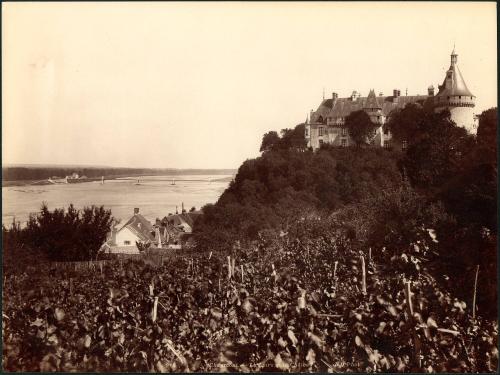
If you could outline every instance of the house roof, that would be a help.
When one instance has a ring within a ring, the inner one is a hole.
[[[140,240],[145,241],[155,241],[155,236],[150,232],[154,232],[152,224],[145,218],[140,214],[135,214],[119,229],[121,230],[126,227],[139,237]]]
[[[388,116],[393,110],[405,107],[408,103],[418,103],[424,105],[429,98],[433,98],[426,95],[402,96],[395,97],[393,96],[381,96],[375,97],[373,89],[368,97],[362,97],[352,100],[351,97],[343,98],[338,98],[334,103],[332,108],[327,113],[322,103],[318,109],[320,113],[326,113],[322,118],[333,117],[347,117],[352,112],[368,108],[374,108],[381,109],[383,115]]]
[[[184,228],[189,227],[189,230],[193,228],[194,224],[202,214],[199,210],[194,212],[190,212],[179,214],[172,215],[164,217],[163,222],[167,222],[171,225]]]

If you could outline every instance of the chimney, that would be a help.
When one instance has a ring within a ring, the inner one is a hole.
[[[139,208],[134,208],[134,215],[139,214]]]
[[[432,85],[428,87],[428,96],[434,96],[434,86]]]
[[[338,99],[338,94],[334,92],[332,94],[332,100],[335,101]]]
[[[383,95],[383,93],[381,92],[379,92],[379,96],[382,97]]]
[[[176,206],[176,214],[178,214],[178,206]]]
[[[399,91],[401,90],[395,89],[393,91],[393,96],[395,97],[399,97],[401,92]]]
[[[185,213],[184,204],[182,201],[181,205],[182,209],[181,210],[182,213]]]

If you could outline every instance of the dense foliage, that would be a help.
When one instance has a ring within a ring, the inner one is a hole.
[[[377,195],[382,190],[392,186],[398,186],[401,180],[397,165],[397,154],[381,149],[360,150],[345,148],[331,148],[325,147],[316,153],[299,151],[294,149],[282,150],[264,153],[262,157],[244,162],[234,180],[220,198],[217,204],[205,206],[203,210],[204,214],[195,227],[195,233],[199,246],[208,249],[218,248],[226,250],[231,247],[235,239],[246,240],[255,240],[262,229],[285,229],[294,221],[305,216],[329,213],[344,205],[358,201],[364,197]]]
[[[300,150],[305,150],[307,144],[304,136],[305,130],[305,124],[299,124],[293,129],[282,129],[280,137],[276,131],[271,131],[265,134],[264,134],[261,145],[260,150],[261,152],[293,149]]]
[[[46,204],[43,204],[40,213],[31,216],[26,226],[22,228],[18,223],[14,222],[9,230],[3,225],[2,235],[4,252],[8,253],[8,259],[15,260],[16,254],[24,249],[28,249],[32,253],[52,261],[79,261],[95,259],[110,230],[113,219],[110,210],[106,210],[102,207],[91,206],[78,211],[72,204],[66,210],[62,209],[49,210]],[[3,265],[10,265],[5,261]]]
[[[340,220],[332,218],[327,220],[305,219],[290,226],[286,235],[258,239],[252,247],[234,247],[231,257],[232,276],[226,258],[209,253],[174,259],[157,268],[130,261],[121,266],[118,262],[108,264],[102,269],[56,269],[50,272],[12,275],[4,280],[3,363],[6,371],[85,371],[108,372],[232,371],[413,372],[490,372],[495,371],[498,362],[497,325],[480,317],[472,319],[469,304],[456,298],[442,287],[427,271],[426,253],[436,244],[425,229],[405,243],[407,251],[392,255],[388,264],[383,253],[370,253],[360,248],[347,236]],[[363,261],[365,262],[366,292],[363,292]],[[411,304],[404,291],[410,281]]]

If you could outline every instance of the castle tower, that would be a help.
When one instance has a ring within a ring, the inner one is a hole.
[[[444,80],[443,84],[439,86],[439,90],[437,94],[434,98],[434,106],[436,113],[448,108],[451,114],[451,119],[459,126],[464,128],[470,133],[475,134],[477,130],[477,126],[474,119],[475,96],[471,93],[467,87],[457,64],[458,58],[454,48],[451,54],[451,63]]]

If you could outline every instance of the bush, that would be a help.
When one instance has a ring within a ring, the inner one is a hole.
[[[83,261],[95,259],[110,230],[113,219],[110,210],[106,210],[102,207],[85,207],[83,211],[75,209],[73,205],[69,206],[67,210],[57,209],[51,212],[44,203],[39,214],[31,216],[25,228],[13,226],[10,230],[3,228],[3,232],[11,251],[15,245],[18,248],[28,248],[32,251],[46,257],[52,261]]]

